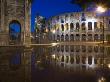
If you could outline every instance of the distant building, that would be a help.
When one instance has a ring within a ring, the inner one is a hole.
[[[59,15],[53,17],[48,20],[50,29],[52,34],[52,39],[50,40],[57,41],[102,41],[103,39],[103,29],[104,31],[104,40],[108,40],[107,39],[110,34],[110,16],[99,16],[95,13],[93,12],[75,12],[71,13],[66,13]],[[103,22],[104,24],[104,30],[103,27]]]

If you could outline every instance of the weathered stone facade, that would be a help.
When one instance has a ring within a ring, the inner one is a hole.
[[[106,36],[110,34],[110,16],[98,16],[98,14],[94,12],[75,12],[71,13],[67,13],[56,16],[53,17],[49,19],[50,26],[49,27],[51,28],[52,34],[52,40],[57,41],[99,41],[103,39],[103,22],[104,24],[104,37],[105,41],[107,38]]]
[[[9,37],[9,29],[10,31],[9,26],[11,23],[18,22],[20,25],[21,29],[20,33],[21,31],[21,39],[20,44],[29,44],[30,42],[30,14],[31,16],[30,10],[31,6],[30,8],[31,5],[28,0],[0,0],[0,24],[1,40],[1,45],[9,45],[10,38]]]

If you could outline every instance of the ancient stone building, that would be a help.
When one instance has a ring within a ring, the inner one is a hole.
[[[30,8],[31,4],[29,0],[0,0],[0,45],[8,45],[12,43],[13,41],[15,45],[16,44],[26,45],[30,43],[30,18],[31,12],[30,14],[31,6]],[[17,28],[16,29],[11,27],[14,27],[14,25],[17,25]],[[15,30],[17,30],[15,29],[20,30],[15,33]]]
[[[98,14],[95,12],[73,12],[71,13],[66,13],[55,16],[53,16],[53,17],[49,19],[50,26],[49,27],[51,28],[52,36],[52,40],[57,41],[63,41],[61,42],[66,41],[99,41],[103,40],[103,29],[104,31],[104,40],[107,40],[107,37],[110,33],[110,16],[106,15],[108,16],[104,15]],[[104,24],[104,30],[103,27],[103,22]]]

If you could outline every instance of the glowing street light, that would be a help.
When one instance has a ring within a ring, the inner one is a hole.
[[[110,68],[110,64],[108,64],[108,68]]]
[[[103,30],[102,32],[103,36],[103,64],[102,65],[104,69],[104,16],[102,16],[103,18],[103,28],[102,26]],[[102,14],[102,13],[106,12],[107,9],[101,6],[98,6],[97,8],[97,12]],[[102,77],[97,81],[100,82],[106,82],[106,79],[103,77]],[[109,67],[109,66],[108,65],[108,67]]]
[[[52,30],[52,33],[55,34],[55,30]]]
[[[107,9],[101,6],[98,6],[97,9],[98,12],[101,13],[105,12],[106,10]]]
[[[54,55],[53,53],[52,58],[55,59],[55,54]]]
[[[106,82],[106,79],[103,77],[102,77],[97,81],[100,82]]]

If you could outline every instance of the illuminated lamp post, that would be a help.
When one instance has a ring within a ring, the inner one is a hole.
[[[97,8],[97,12],[100,13],[104,13],[106,10],[106,8],[101,7],[103,6],[98,6]],[[103,18],[103,28],[102,26],[103,32],[102,30],[103,38],[103,46],[104,44],[104,15]]]
[[[103,38],[103,42],[102,40],[103,44],[103,60],[102,58],[103,62],[102,60],[102,67],[103,65],[102,70],[104,70],[104,15],[103,17],[103,27],[102,25],[103,32],[102,30]],[[98,6],[97,8],[97,12],[100,13],[104,13],[106,10],[107,9],[101,6]],[[100,82],[105,82],[105,78],[103,76],[97,81]]]

